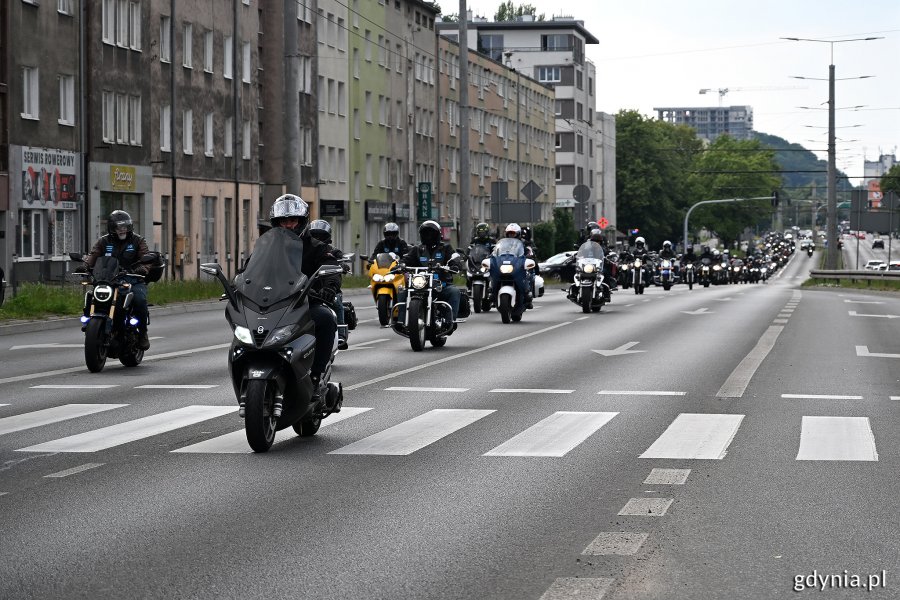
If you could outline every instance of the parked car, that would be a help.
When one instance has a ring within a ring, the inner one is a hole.
[[[886,263],[881,260],[869,260],[864,267],[865,270],[882,270],[883,265],[886,269]]]
[[[558,278],[562,281],[573,281],[575,270],[574,260],[568,260],[577,253],[574,251],[566,251],[550,257],[547,261],[539,263],[540,275],[546,279],[549,277]]]
[[[890,261],[889,265],[887,270],[892,271],[900,271],[900,260],[895,260],[897,261]]]
[[[872,243],[872,247],[873,249],[878,248],[884,249],[885,247],[883,238],[879,237],[875,237]]]

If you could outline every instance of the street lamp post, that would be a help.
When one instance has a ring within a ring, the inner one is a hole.
[[[837,234],[836,214],[837,216],[835,137],[835,69],[833,57],[834,44],[839,43],[857,41],[869,41],[884,38],[878,37],[859,38],[840,40],[831,40],[788,37],[782,39],[794,41],[802,41],[826,43],[830,44],[829,84],[828,115],[828,125],[829,129],[828,138],[827,191],[826,232],[827,247],[825,268],[829,270],[836,270],[838,261]],[[801,79],[814,79],[801,77]],[[865,78],[870,76],[858,77]]]

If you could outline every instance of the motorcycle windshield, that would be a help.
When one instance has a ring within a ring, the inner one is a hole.
[[[504,255],[510,255],[518,257],[523,257],[525,254],[525,250],[523,242],[516,238],[504,238],[499,241],[494,250],[493,254],[497,256]]]
[[[469,253],[469,264],[476,266],[480,266],[481,262],[490,255],[490,251],[487,245],[481,244],[474,244]]]
[[[112,281],[118,274],[120,270],[118,259],[111,256],[100,256],[97,259],[92,270],[92,275],[96,281]]]
[[[604,255],[602,247],[599,243],[591,241],[587,241],[580,246],[577,252],[577,258],[585,258],[602,259]]]
[[[298,292],[307,280],[301,269],[303,252],[303,242],[296,234],[284,228],[272,228],[258,239],[246,269],[238,278],[237,289],[246,298],[259,306],[269,306]]]
[[[381,269],[385,269],[390,268],[391,264],[396,261],[394,257],[391,253],[379,253],[376,257],[375,261],[378,268]]]

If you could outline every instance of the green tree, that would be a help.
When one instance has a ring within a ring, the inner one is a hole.
[[[552,250],[547,256],[572,249],[577,238],[574,226],[574,220],[571,210],[562,208],[555,208],[553,212],[554,236],[554,242]]]
[[[555,252],[555,224],[553,221],[537,223],[533,228],[533,240],[537,248],[538,259],[542,260],[552,256]]]
[[[525,15],[532,15],[536,21],[544,21],[546,16],[542,13],[539,17],[536,13],[536,8],[530,4],[522,4],[516,7],[512,0],[508,0],[500,4],[494,17],[494,22],[514,21],[519,17]]]
[[[900,164],[895,164],[882,178],[880,184],[881,191],[885,194],[892,191],[896,196],[900,197]]]

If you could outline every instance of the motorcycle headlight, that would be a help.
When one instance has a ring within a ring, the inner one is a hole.
[[[374,273],[376,274],[373,274],[372,279],[374,282],[381,282],[386,279],[385,278],[385,277],[378,273]]]
[[[95,300],[101,302],[105,302],[109,301],[112,295],[112,288],[107,285],[101,285],[94,288],[93,293]]]
[[[734,267],[733,269],[735,272],[740,271],[740,267]]]
[[[427,285],[427,278],[423,275],[416,275],[412,277],[411,284],[414,289],[424,289]]]
[[[279,328],[270,333],[263,345],[266,346],[274,346],[281,345],[295,334],[298,325],[293,324]]]
[[[634,262],[634,266],[636,267],[640,267],[642,263],[640,259],[636,259]]]
[[[583,271],[586,273],[593,273],[596,269],[595,265],[591,264],[585,264],[583,267]]]
[[[718,265],[714,265],[716,266],[713,266],[713,270],[716,271],[722,270],[720,269],[722,268]]]
[[[395,279],[395,275],[393,274],[388,274],[383,277],[383,281],[386,282],[390,282],[394,280]]]
[[[628,265],[622,265],[622,267],[621,267],[623,271],[627,271],[629,267]]]
[[[235,337],[241,342],[245,344],[253,344],[253,341],[251,333],[249,329],[245,327],[241,326],[235,326],[234,333]]]
[[[504,264],[500,266],[500,272],[504,274],[511,274],[514,270],[514,269],[513,265],[509,264]]]

